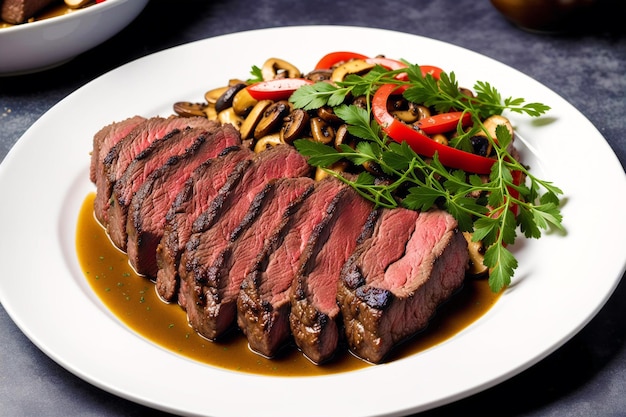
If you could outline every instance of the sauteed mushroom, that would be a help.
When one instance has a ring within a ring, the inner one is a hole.
[[[314,140],[321,143],[326,144],[334,141],[335,136],[335,132],[331,125],[319,117],[316,117],[311,119],[310,125],[311,129],[311,133]]]
[[[276,146],[281,144],[280,136],[279,133],[273,133],[263,137],[257,141],[254,147],[254,152],[257,153],[261,152],[271,147]]]
[[[261,100],[256,103],[243,122],[240,129],[240,132],[242,139],[247,139],[252,137],[254,130],[259,122],[263,117],[265,111],[273,102],[270,100]]]
[[[283,119],[291,110],[291,106],[289,102],[285,100],[276,102],[266,108],[261,119],[255,128],[254,133],[254,138],[261,138],[272,132],[275,132],[280,125]]]
[[[264,64],[261,70],[263,79],[266,81],[278,78],[298,78],[302,75],[299,69],[290,63],[284,60],[276,58],[269,58]]]
[[[359,59],[350,60],[334,69],[331,77],[331,81],[335,82],[339,81],[343,81],[345,77],[349,74],[356,74],[364,72],[372,69],[375,65]]]
[[[283,119],[284,122],[280,130],[280,135],[282,143],[291,144],[296,139],[300,138],[309,126],[309,113],[301,109],[296,109]]]
[[[250,112],[257,102],[258,101],[251,96],[245,87],[237,92],[233,98],[232,102],[232,106],[234,110],[238,115],[245,116]]]
[[[180,116],[185,117],[192,117],[196,116],[205,117],[206,113],[206,109],[208,105],[205,103],[179,102],[175,102],[173,106],[174,112]]]
[[[218,98],[215,103],[215,108],[218,113],[232,106],[235,95],[240,91],[246,87],[246,84],[242,83],[238,83],[231,86],[224,91]]]
[[[488,268],[483,263],[484,259],[484,255],[485,249],[481,240],[476,242],[472,241],[472,234],[468,232],[462,232],[468,244],[469,256],[470,259],[468,273],[473,276],[477,277],[484,276],[488,272]]]

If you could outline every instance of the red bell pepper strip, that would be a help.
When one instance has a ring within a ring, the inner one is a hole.
[[[489,174],[493,165],[495,160],[467,152],[438,143],[427,136],[413,129],[406,124],[394,118],[387,109],[387,102],[390,95],[396,91],[397,86],[393,84],[385,84],[378,89],[375,93],[372,100],[372,109],[373,117],[387,135],[395,141],[400,143],[404,141],[417,153],[426,157],[433,157],[437,152],[440,162],[445,166],[479,174]]]
[[[259,82],[246,87],[250,95],[257,100],[263,100],[267,99],[276,101],[289,98],[297,89],[305,85],[313,84],[313,82],[307,79],[299,78],[286,78],[282,79],[277,79]]]
[[[343,61],[347,61],[351,59],[362,59],[364,60],[369,58],[365,55],[353,52],[343,51],[335,51],[337,52],[332,52],[326,55],[319,60],[315,67],[315,70],[326,69],[330,69],[336,64]]]
[[[429,134],[435,134],[449,132],[455,129],[461,121],[462,126],[468,126],[471,122],[471,114],[467,112],[450,112],[448,113],[441,113],[422,119],[417,122],[418,127],[426,133]]]

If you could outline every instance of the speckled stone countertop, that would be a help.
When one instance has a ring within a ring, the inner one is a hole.
[[[555,34],[541,34],[520,30],[502,17],[487,0],[388,1],[380,2],[345,0],[302,2],[259,0],[252,2],[240,0],[153,0],[135,22],[114,38],[64,65],[46,72],[21,76],[0,78],[0,162],[32,123],[63,98],[86,83],[111,69],[142,56],[180,44],[226,33],[277,26],[323,24],[375,27],[417,34],[464,47],[500,61],[534,78],[569,101],[597,127],[625,167],[626,162],[626,38],[623,27],[626,15],[620,1],[605,1],[605,9],[587,16],[576,24],[573,32]],[[623,280],[598,315],[565,345],[533,367],[494,387],[457,402],[423,413],[428,416],[468,415],[531,416],[617,416],[626,412],[626,284]],[[114,416],[167,415],[104,392],[70,373],[40,351],[18,328],[0,306],[0,416]],[[594,161],[588,167],[592,176]]]

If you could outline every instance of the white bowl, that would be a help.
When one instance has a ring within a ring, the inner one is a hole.
[[[147,4],[149,0],[107,0],[100,3],[62,15],[47,19],[0,29],[0,76],[16,75],[40,71],[60,65],[82,53],[100,44],[115,35],[135,19]]]

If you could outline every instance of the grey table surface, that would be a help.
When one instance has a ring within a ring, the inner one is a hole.
[[[38,74],[0,78],[0,162],[32,123],[63,98],[94,78],[126,62],[177,45],[213,36],[246,30],[280,26],[322,24],[375,27],[417,34],[451,43],[486,55],[519,70],[537,80],[569,101],[597,127],[617,155],[622,165],[626,165],[626,40],[623,26],[626,19],[623,3],[607,0],[599,10],[584,17],[566,33],[540,34],[521,30],[508,22],[485,0],[388,1],[324,0],[297,2],[282,0],[152,0],[142,14],[128,27],[114,38],[60,67]],[[612,296],[592,321],[559,349],[537,364],[495,387],[448,405],[422,413],[426,416],[468,415],[529,416],[626,416],[626,283],[622,281]],[[43,354],[18,328],[0,305],[0,416],[117,416],[168,415],[104,392],[73,375]],[[593,175],[593,164],[600,161],[590,160],[589,175]]]

